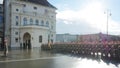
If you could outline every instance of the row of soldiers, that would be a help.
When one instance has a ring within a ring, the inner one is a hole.
[[[84,41],[80,42],[58,42],[54,44],[98,44],[107,45],[108,44],[109,45],[113,44],[117,45],[115,44],[120,44],[120,41],[91,41],[93,42],[87,41]]]

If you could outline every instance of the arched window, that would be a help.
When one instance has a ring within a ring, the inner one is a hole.
[[[39,43],[42,43],[42,36],[40,34],[39,39]]]
[[[49,27],[49,22],[47,20],[46,24],[46,27]]]
[[[33,25],[33,19],[31,17],[30,21],[30,25]]]
[[[24,18],[23,21],[23,25],[27,25],[27,18]]]
[[[37,20],[35,21],[36,25],[39,25],[39,20]]]
[[[44,21],[42,19],[41,23],[41,26],[44,26]]]

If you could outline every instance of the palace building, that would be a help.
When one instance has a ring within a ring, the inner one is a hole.
[[[4,0],[5,15],[4,13],[5,19],[4,18],[5,24],[5,37],[7,40],[9,46],[12,47],[19,47],[28,48],[39,47],[42,45],[40,44],[45,44],[50,42],[53,43],[55,42],[56,34],[56,7],[55,7],[52,5],[46,0]]]

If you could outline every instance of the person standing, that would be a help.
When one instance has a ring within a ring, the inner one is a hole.
[[[5,39],[4,42],[4,56],[7,57],[8,51],[7,39]]]

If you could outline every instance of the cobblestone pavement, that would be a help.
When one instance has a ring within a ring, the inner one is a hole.
[[[5,56],[4,58],[3,54],[3,53],[4,52],[0,51],[0,68],[53,68],[55,67],[51,67],[53,63],[51,63],[55,57],[56,58],[57,58],[57,54],[51,54],[50,52],[42,51],[39,49],[33,49],[31,50],[10,50],[6,58]]]

